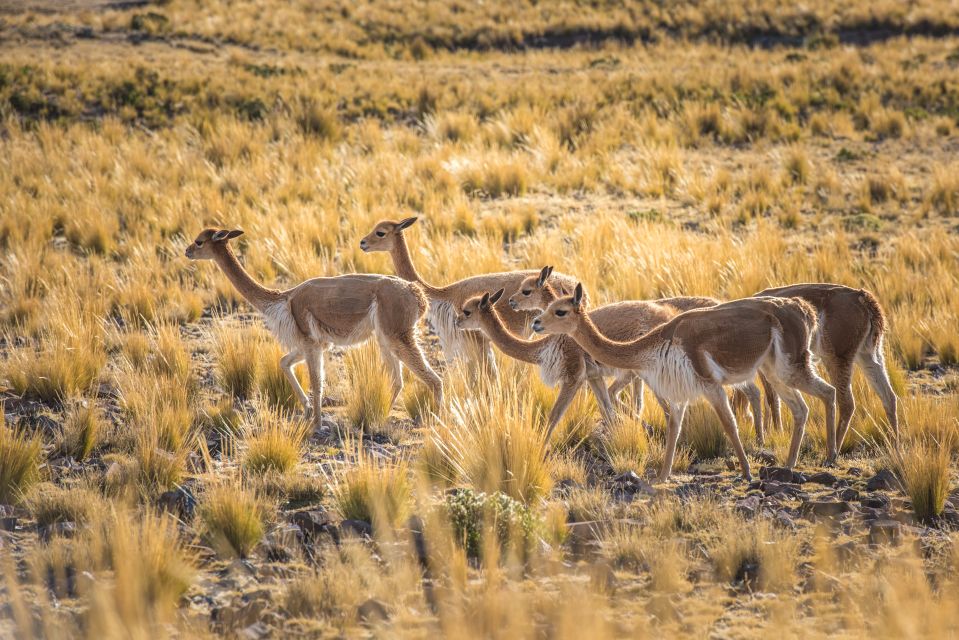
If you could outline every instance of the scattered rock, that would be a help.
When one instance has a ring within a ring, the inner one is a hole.
[[[421,518],[417,516],[413,516],[408,519],[407,525],[418,561],[422,569],[429,572],[429,559],[426,540],[424,534],[424,524]]]
[[[273,629],[263,622],[260,621],[242,629],[237,633],[237,637],[243,640],[261,640],[269,637],[273,635]]]
[[[805,476],[801,473],[785,467],[766,466],[761,468],[759,472],[760,479],[775,482],[801,484],[807,481]]]
[[[314,538],[322,533],[326,533],[333,523],[332,517],[326,509],[320,508],[311,510],[300,511],[293,514],[290,521],[295,525],[309,538]]]
[[[628,471],[614,478],[612,482],[613,488],[613,494],[615,498],[630,500],[637,494],[648,495],[656,495],[656,489],[633,471]]]
[[[341,536],[347,536],[371,538],[373,532],[371,524],[360,520],[343,520],[339,525],[339,531]]]
[[[807,477],[805,482],[817,484],[830,487],[835,485],[838,479],[834,474],[823,471],[824,472],[819,472]]]
[[[157,505],[159,509],[173,514],[182,520],[187,521],[192,520],[195,514],[196,506],[196,500],[190,490],[184,487],[177,487],[176,489],[160,494],[157,499]]]
[[[701,498],[710,494],[710,492],[706,486],[700,483],[693,482],[680,485],[674,490],[675,494],[683,501],[694,498]]]
[[[863,471],[861,468],[855,467],[849,467],[846,472],[850,475],[852,476],[859,477],[862,475]]]
[[[581,483],[569,478],[565,478],[555,485],[554,490],[554,494],[558,497],[567,497],[571,491],[582,487]]]
[[[854,489],[850,488],[846,488],[837,492],[836,495],[840,500],[847,501],[855,501],[860,499],[860,495],[858,491]]]
[[[797,524],[787,512],[779,510],[775,514],[773,520],[775,524],[785,529],[794,530],[797,528]]]
[[[386,621],[390,619],[390,613],[385,603],[372,597],[361,604],[357,608],[357,616],[363,623],[372,624]]]
[[[901,524],[896,520],[887,520],[877,520],[871,524],[868,536],[870,544],[874,545],[885,544],[895,544],[899,542],[901,535]]]
[[[592,542],[598,540],[601,536],[601,528],[598,522],[593,521],[589,522],[573,522],[567,524],[568,535],[575,542]]]
[[[49,541],[54,537],[72,538],[77,533],[77,525],[73,522],[63,521],[61,522],[56,522],[43,526],[38,529],[38,534],[40,539],[45,542]]]
[[[796,498],[805,500],[808,496],[801,489],[798,484],[770,481],[761,481],[759,488],[765,496],[774,496],[784,494]]]
[[[759,510],[761,505],[761,500],[758,496],[754,495],[737,501],[735,505],[735,510],[740,513],[748,517],[755,516]]]
[[[875,493],[864,496],[859,502],[865,507],[876,509],[886,509],[889,507],[890,503],[888,496],[880,493]]]
[[[238,604],[232,604],[213,609],[211,613],[211,621],[219,630],[226,630],[240,628],[246,628],[257,623],[260,616],[266,608],[267,602],[263,600],[258,599]]]
[[[847,501],[825,500],[813,500],[803,504],[801,510],[804,515],[810,515],[818,517],[835,517],[854,510],[852,506]]]
[[[901,491],[902,489],[900,482],[890,470],[886,469],[882,469],[865,483],[867,491],[875,491],[882,490],[889,491],[896,490]]]
[[[951,506],[947,506],[938,518],[939,524],[941,525],[945,525],[950,528],[955,529],[959,528],[959,511]]]
[[[0,518],[0,530],[11,532],[15,530],[19,519],[15,516],[5,516]]]
[[[766,465],[773,466],[777,463],[777,459],[774,453],[768,450],[763,449],[755,453],[753,457],[760,461],[762,464]]]

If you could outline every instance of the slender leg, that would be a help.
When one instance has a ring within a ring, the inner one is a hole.
[[[438,409],[442,405],[443,399],[443,385],[441,379],[431,367],[427,361],[414,334],[410,333],[393,337],[389,341],[393,354],[404,364],[408,367],[410,371],[430,389]]]
[[[799,392],[780,381],[774,381],[770,379],[770,383],[775,385],[778,393],[789,408],[794,418],[793,434],[786,466],[792,468],[797,464],[806,423],[808,418],[808,407]]]
[[[757,440],[759,447],[764,447],[764,423],[762,407],[762,395],[758,387],[755,383],[752,382],[741,385],[740,389],[749,402],[752,418]]]
[[[377,340],[379,344],[381,356],[388,372],[391,378],[392,388],[392,393],[390,405],[392,407],[403,388],[402,364],[398,357],[393,352],[394,348],[385,337],[378,335]]]
[[[835,391],[835,404],[838,411],[838,418],[835,428],[835,434],[836,454],[842,448],[842,444],[850,426],[856,407],[852,386],[852,362],[836,362],[827,367],[831,382]]]
[[[747,481],[752,479],[748,460],[738,433],[738,426],[727,395],[722,387],[718,386],[710,391],[706,396],[716,412],[739,460],[743,477]]]
[[[817,375],[811,366],[795,381],[794,386],[801,391],[809,394],[820,399],[824,405],[826,422],[825,427],[827,435],[827,462],[834,462],[838,454],[839,441],[837,437],[836,424],[836,406],[837,392],[835,388]]]
[[[878,345],[874,353],[860,353],[858,359],[860,365],[870,385],[881,399],[889,423],[892,428],[895,439],[898,441],[899,431],[897,412],[898,399],[891,385],[886,368],[881,345]]]
[[[666,449],[663,466],[657,479],[658,482],[664,482],[669,478],[674,461],[676,448],[681,430],[683,420],[688,403],[686,402],[669,405],[669,427],[667,436]]]
[[[324,355],[325,347],[313,347],[306,355],[306,359],[309,371],[313,410],[312,421],[314,428],[318,428],[322,423],[322,403],[325,378],[325,370]]]
[[[767,379],[762,372],[759,375],[769,410],[769,418],[764,421],[765,426],[771,424],[776,431],[782,430],[782,425],[779,396],[775,388]]]
[[[546,443],[550,441],[551,434],[564,415],[576,393],[582,385],[582,378],[574,380],[567,380],[562,383],[559,394],[549,416],[546,437]]]
[[[623,391],[633,380],[635,376],[631,371],[620,370],[615,377],[613,381],[608,388],[608,396],[614,401],[619,402]]]
[[[609,395],[603,378],[597,374],[595,375],[587,374],[586,381],[595,397],[604,421],[607,425],[612,424],[616,419],[616,414],[614,405]]]
[[[282,357],[280,361],[281,369],[291,385],[298,400],[303,406],[308,414],[311,408],[309,399],[296,376],[294,369],[296,365],[304,360],[303,354],[299,351],[291,351]]]
[[[633,405],[635,416],[638,420],[642,417],[644,406],[644,399],[645,383],[643,379],[636,374],[633,378],[632,383]]]

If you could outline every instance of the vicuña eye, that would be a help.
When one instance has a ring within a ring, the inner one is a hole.
[[[377,231],[376,234],[379,237],[385,237],[386,233],[382,231]]]
[[[565,310],[557,310],[555,313],[556,316],[561,317],[565,316],[567,313],[567,311]]]
[[[469,317],[471,315],[471,311],[468,311],[464,310],[464,316]]]
[[[522,292],[524,296],[528,296],[531,294],[531,290],[524,290]]]
[[[203,245],[204,241],[200,240],[196,240],[195,242],[196,246],[200,247],[201,246]]]

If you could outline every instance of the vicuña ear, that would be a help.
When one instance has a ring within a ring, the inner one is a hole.
[[[487,291],[486,293],[484,293],[479,305],[480,309],[485,309],[489,306],[490,300],[490,295]]]
[[[504,293],[504,288],[500,288],[499,290],[495,292],[492,296],[489,297],[489,302],[491,305],[495,305],[497,301],[501,298]]]
[[[553,266],[545,266],[541,271],[538,278],[537,283],[537,287],[541,288],[545,285],[546,281],[551,274],[553,270]]]
[[[232,239],[244,234],[244,230],[235,229],[230,231],[229,231],[226,237],[227,240]]]
[[[399,222],[397,226],[397,230],[402,230],[407,228],[413,225],[418,219],[418,217],[414,216],[405,219]]]
[[[215,242],[219,242],[224,241],[228,238],[230,231],[226,230],[220,230],[213,234],[211,241]]]
[[[579,307],[582,301],[583,297],[583,288],[581,283],[577,283],[573,296],[572,303],[575,307]]]

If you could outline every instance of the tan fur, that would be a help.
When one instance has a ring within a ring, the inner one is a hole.
[[[228,240],[243,232],[205,229],[186,250],[186,256],[192,260],[211,259],[218,265],[245,299],[263,315],[269,329],[289,351],[281,360],[281,365],[299,399],[309,413],[311,404],[293,372],[295,365],[305,360],[310,370],[313,420],[320,423],[324,372],[324,352],[331,346],[354,346],[375,336],[380,344],[384,361],[393,378],[394,401],[402,387],[402,364],[406,364],[433,392],[438,403],[442,401],[442,383],[423,356],[418,340],[417,325],[426,310],[425,296],[419,286],[394,277],[372,274],[354,274],[325,278],[313,278],[285,291],[269,289],[259,284],[245,271],[228,244]]]
[[[397,274],[400,278],[420,284],[432,304],[430,320],[436,330],[443,320],[432,314],[444,312],[447,308],[453,314],[449,321],[455,321],[455,314],[469,298],[502,288],[513,292],[525,278],[536,273],[528,270],[485,274],[471,277],[443,286],[435,286],[424,281],[413,264],[403,231],[418,220],[413,217],[398,221],[385,220],[378,223],[371,232],[360,241],[361,249],[367,252],[384,251],[390,254]],[[486,366],[494,370],[488,341],[480,332],[468,331],[454,337],[439,336],[444,350],[478,354]],[[535,314],[511,309],[504,298],[495,305],[505,324],[511,332],[524,336],[530,335],[529,325]],[[571,288],[576,283],[572,278],[557,273],[557,278]],[[472,343],[471,348],[459,349],[457,344],[442,344],[448,340],[460,343]],[[453,357],[456,353],[446,353],[447,358]]]
[[[793,467],[797,460],[808,411],[797,389],[816,395],[825,403],[827,418],[827,434],[833,429],[835,390],[818,377],[812,367],[809,349],[812,327],[809,306],[793,299],[752,298],[684,312],[633,341],[614,341],[603,335],[586,312],[581,300],[581,285],[573,295],[557,299],[534,322],[534,331],[549,334],[568,334],[598,362],[610,366],[636,370],[670,406],[670,422],[666,459],[659,479],[664,480],[669,476],[685,409],[689,402],[703,395],[710,401],[720,418],[740,461],[744,477],[751,478],[748,461],[738,435],[738,428],[723,387],[752,380],[758,371],[786,397],[796,419],[788,464]]]
[[[814,353],[820,358],[837,393],[838,419],[835,440],[840,449],[855,410],[855,403],[852,392],[852,375],[854,363],[858,362],[875,392],[881,397],[886,415],[894,434],[898,437],[897,398],[890,383],[884,360],[883,339],[886,327],[885,316],[875,296],[868,291],[829,283],[804,283],[763,290],[755,296],[789,297],[801,299],[812,305],[819,320],[819,327],[812,344]],[[778,397],[767,392],[774,423],[779,421]]]
[[[607,336],[614,340],[621,341],[631,340],[660,323],[667,321],[679,313],[693,309],[715,306],[721,302],[715,298],[698,296],[668,297],[651,301],[615,303],[590,312],[590,316]],[[568,295],[571,291],[556,290],[550,278],[554,268],[546,265],[537,276],[527,277],[509,299],[510,307],[519,310],[543,311],[561,295]],[[626,386],[632,385],[635,416],[641,416],[643,410],[644,380],[630,369],[616,369],[616,378],[610,385],[607,392],[611,400],[618,401]],[[761,392],[754,381],[742,383],[737,389],[748,402],[750,406],[758,444],[764,445],[764,421]],[[637,309],[630,307],[636,304],[642,305],[648,315],[644,318],[639,318],[634,315]],[[667,405],[657,398],[668,423],[669,413]],[[637,334],[635,327],[643,328]],[[601,323],[596,318],[603,318]]]
[[[609,376],[624,377],[628,382],[637,376],[632,371],[596,366],[592,359],[567,335],[556,335],[537,340],[526,340],[512,333],[505,324],[495,304],[503,293],[499,290],[499,295],[493,294],[493,304],[489,304],[490,294],[472,297],[463,304],[456,322],[463,329],[481,330],[505,355],[539,366],[541,378],[548,384],[560,384],[560,393],[548,419],[548,434],[552,431],[562,418],[570,403],[585,381],[590,385],[607,424],[614,419],[613,407],[602,377]],[[592,319],[603,332],[617,340],[632,340],[675,315],[673,311],[654,302],[633,301],[610,304],[589,312]]]

